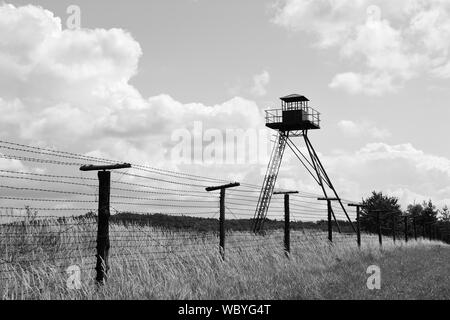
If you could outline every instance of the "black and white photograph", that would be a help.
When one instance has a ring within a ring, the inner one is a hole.
[[[127,300],[170,302],[165,308],[166,318],[196,319],[249,317],[253,319],[276,317],[286,302],[291,301],[450,300],[450,128],[450,0],[109,0],[5,0],[0,3],[0,300],[62,301]]]

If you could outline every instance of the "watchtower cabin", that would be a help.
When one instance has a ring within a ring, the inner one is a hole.
[[[320,113],[308,106],[309,100],[304,96],[296,94],[281,97],[281,109],[276,109],[266,110],[266,126],[272,129],[282,131],[294,131],[301,130],[320,129]]]

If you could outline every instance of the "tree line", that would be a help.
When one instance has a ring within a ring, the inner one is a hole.
[[[433,204],[432,200],[424,201],[421,203],[414,203],[407,206],[406,210],[402,210],[401,206],[397,197],[386,195],[381,192],[373,191],[371,195],[362,201],[363,207],[361,211],[360,222],[361,229],[370,232],[377,232],[379,222],[383,233],[392,233],[395,229],[400,233],[405,228],[404,223],[406,216],[410,234],[414,231],[413,226],[417,229],[417,233],[421,236],[425,233],[429,232],[430,228],[437,228],[442,235],[444,239],[449,240],[448,235],[450,228],[450,212],[448,206],[439,209]]]

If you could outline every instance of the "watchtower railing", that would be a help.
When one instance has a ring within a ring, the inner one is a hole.
[[[308,121],[315,125],[315,126],[320,127],[320,113],[314,109],[310,107],[303,107],[298,109],[299,110],[303,110],[303,118],[298,120],[301,121]],[[283,109],[272,109],[268,110],[265,110],[266,114],[266,124],[277,123],[282,123],[283,121]]]

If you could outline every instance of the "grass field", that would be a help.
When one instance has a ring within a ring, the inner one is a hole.
[[[450,277],[447,272],[450,259],[450,246],[425,240],[392,243],[386,239],[381,250],[378,245],[377,237],[364,235],[362,249],[357,248],[354,237],[336,235],[335,242],[332,246],[326,240],[326,233],[310,230],[292,233],[292,252],[288,259],[283,251],[282,232],[274,232],[263,237],[241,232],[227,234],[226,260],[222,261],[218,252],[218,240],[215,234],[209,233],[175,232],[147,227],[111,225],[111,242],[109,278],[105,286],[97,286],[94,281],[95,247],[95,220],[69,221],[55,223],[1,226],[0,259],[0,298],[5,299],[420,299],[450,299]],[[81,290],[69,290],[66,285],[68,276],[64,270],[73,263],[81,267],[82,286]],[[368,276],[365,271],[369,265],[380,265],[382,284],[381,290],[367,290],[366,283]]]

